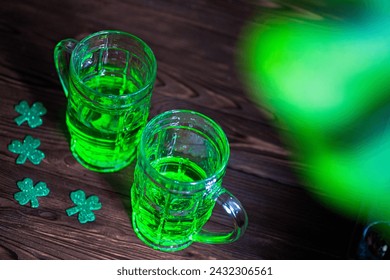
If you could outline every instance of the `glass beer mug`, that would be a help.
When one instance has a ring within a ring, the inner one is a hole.
[[[142,134],[139,147],[134,181],[131,192],[133,228],[140,239],[152,248],[163,251],[175,251],[183,249],[189,246],[194,242],[211,243],[230,243],[241,237],[247,226],[247,215],[242,205],[229,191],[222,187],[222,179],[225,173],[229,155],[229,144],[223,131],[213,120],[199,113],[185,110],[175,110],[163,113],[152,119],[147,125]],[[231,219],[234,227],[231,232],[213,232],[202,229],[212,214],[215,202],[221,205]]]
[[[63,40],[57,44],[54,54],[56,68],[65,93],[68,99],[66,114],[66,122],[71,137],[70,148],[75,158],[85,167],[91,170],[101,172],[111,172],[119,170],[131,163],[135,157],[141,131],[146,123],[149,112],[151,96],[156,76],[157,65],[155,57],[151,49],[140,39],[133,35],[118,31],[102,31],[90,35],[80,41],[69,39]],[[68,58],[70,54],[70,62]]]

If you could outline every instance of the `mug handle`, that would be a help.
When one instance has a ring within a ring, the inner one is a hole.
[[[214,232],[203,229],[192,238],[193,242],[198,242],[210,244],[219,244],[230,243],[235,241],[241,237],[244,233],[247,227],[248,223],[248,219],[247,214],[240,201],[232,194],[227,190],[225,188],[221,188],[219,192],[216,194],[217,198],[217,203],[223,207],[227,214],[231,217],[233,222],[234,228],[231,232]]]
[[[69,87],[69,66],[70,56],[73,50],[78,43],[79,42],[73,39],[66,39],[61,41],[60,41],[56,46],[54,50],[54,61],[56,69],[66,96],[67,97],[68,97]]]

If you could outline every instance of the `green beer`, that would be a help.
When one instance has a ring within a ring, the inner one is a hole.
[[[177,251],[185,248],[195,241],[207,243],[226,243],[234,241],[242,235],[247,225],[247,219],[245,211],[237,199],[221,186],[229,154],[229,146],[225,135],[220,127],[212,120],[198,113],[184,110],[175,110],[161,114],[150,121],[142,133],[131,194],[133,228],[140,239],[152,248],[163,251]],[[209,219],[216,202],[226,208],[232,208],[232,212],[226,211],[234,220],[235,229],[228,233],[220,233],[206,232],[202,229]]]
[[[150,107],[151,95],[156,73],[156,63],[152,51],[139,39],[132,35],[117,31],[103,31],[91,35],[79,42],[72,40],[64,40],[57,45],[55,53],[56,64],[68,101],[66,121],[71,138],[70,148],[76,159],[84,166],[91,170],[103,172],[109,172],[116,171],[130,164],[135,157],[141,131],[146,123]],[[63,54],[67,52],[71,52],[69,71],[66,70],[66,61]]]
[[[141,177],[136,180],[148,182],[141,186],[134,186],[132,189],[132,204],[137,214],[134,221],[138,230],[143,233],[144,238],[153,242],[162,247],[173,248],[179,243],[183,248],[189,243],[193,234],[197,233],[207,221],[211,215],[215,203],[211,191],[207,196],[200,192],[194,195],[189,195],[178,193],[169,193],[169,196],[162,190],[156,187],[137,167],[136,174]],[[207,178],[206,172],[195,163],[184,158],[174,157],[167,157],[155,161],[150,164],[163,176],[179,183],[185,183],[201,181]],[[161,210],[165,207],[164,211]]]
[[[78,90],[71,85],[71,93],[69,96],[69,103],[66,116],[66,121],[71,137],[71,149],[76,157],[84,166],[88,166],[94,170],[104,169],[107,168],[117,170],[125,166],[134,159],[136,147],[138,143],[141,130],[146,124],[149,109],[150,95],[140,101],[144,104],[137,104],[137,108],[133,110],[104,110],[87,101],[78,94],[72,94]],[[128,93],[136,87],[133,83],[123,82],[123,77],[100,77],[98,76],[84,82],[87,87],[108,95],[119,95]]]

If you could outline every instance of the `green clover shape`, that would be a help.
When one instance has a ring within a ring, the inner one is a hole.
[[[91,211],[96,210],[102,209],[102,205],[99,201],[99,199],[96,195],[92,195],[87,198],[86,197],[85,192],[81,190],[78,190],[71,193],[70,196],[71,200],[77,205],[75,207],[69,208],[66,211],[67,215],[70,216],[75,214],[79,212],[78,217],[79,222],[83,224],[89,222],[91,222],[95,220],[95,214]]]
[[[39,204],[37,197],[43,196],[47,196],[48,195],[50,191],[47,187],[46,183],[42,182],[38,182],[34,188],[33,181],[31,178],[25,178],[24,180],[20,181],[17,182],[17,186],[21,191],[14,194],[14,198],[18,201],[20,205],[24,205],[28,203],[30,200],[31,204],[31,207],[36,208],[40,205]]]
[[[47,110],[46,109],[41,102],[37,102],[33,104],[30,108],[27,102],[23,100],[19,104],[15,106],[15,111],[19,113],[21,115],[14,119],[18,126],[19,126],[26,121],[31,128],[35,128],[39,126],[43,123],[41,116],[46,114]]]
[[[16,160],[17,165],[18,164],[24,164],[28,158],[33,164],[37,165],[43,160],[45,156],[43,152],[37,149],[40,145],[40,140],[38,139],[34,139],[31,135],[27,135],[24,140],[23,143],[17,140],[13,140],[8,146],[9,151],[10,151],[19,155]]]

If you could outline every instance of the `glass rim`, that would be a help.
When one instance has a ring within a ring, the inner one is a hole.
[[[223,177],[227,166],[230,154],[230,149],[228,140],[226,135],[222,128],[211,118],[201,113],[192,110],[182,109],[176,109],[172,110],[166,111],[157,115],[150,120],[145,127],[142,133],[138,149],[139,149],[138,153],[140,157],[137,159],[137,163],[141,160],[141,165],[146,164],[144,167],[148,176],[155,181],[158,177],[161,181],[167,182],[173,185],[190,186],[204,186],[207,188],[208,185],[217,181]],[[207,122],[216,132],[223,142],[221,146],[223,146],[225,150],[221,153],[222,157],[221,163],[211,176],[201,180],[190,182],[184,182],[172,179],[165,176],[158,172],[151,164],[150,160],[146,158],[145,149],[146,140],[149,139],[147,131],[149,130],[153,132],[160,128],[161,130],[161,126],[155,126],[162,120],[167,119],[167,116],[171,116],[179,113],[195,116],[199,117]],[[170,188],[166,188],[170,191],[176,193],[194,193],[202,190],[205,188],[194,189],[196,190],[178,190]],[[153,174],[149,174],[151,170]]]
[[[112,99],[124,99],[136,96],[143,92],[152,85],[153,85],[157,75],[157,63],[156,58],[153,51],[146,42],[141,39],[135,35],[123,31],[115,30],[103,30],[90,34],[79,41],[78,41],[74,49],[71,54],[70,62],[70,68],[71,74],[73,73],[77,81],[81,86],[89,91],[94,93],[95,96]],[[137,90],[137,91],[121,95],[107,94],[102,93],[85,85],[84,83],[76,73],[75,65],[74,61],[75,57],[75,53],[77,53],[82,45],[89,40],[95,37],[101,36],[105,34],[115,34],[130,38],[137,42],[141,44],[146,52],[150,52],[152,61],[152,68],[151,70],[152,74],[150,78],[145,82],[145,86]]]

